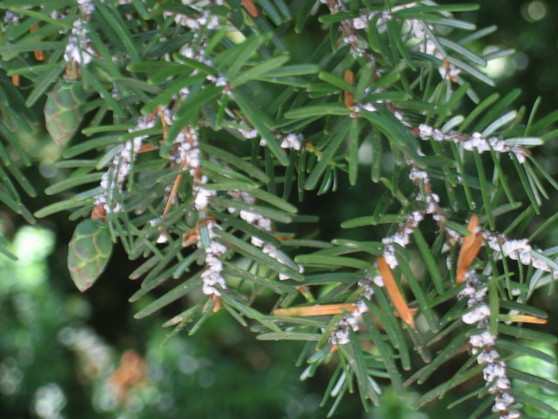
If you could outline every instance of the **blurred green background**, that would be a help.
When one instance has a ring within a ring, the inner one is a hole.
[[[181,301],[164,312],[146,319],[134,320],[132,315],[150,300],[129,304],[127,299],[140,284],[126,279],[136,264],[129,261],[122,251],[115,253],[106,272],[92,290],[82,295],[73,287],[66,269],[67,245],[75,224],[67,221],[64,214],[40,221],[38,226],[30,227],[11,213],[0,209],[4,234],[11,240],[10,249],[20,258],[17,263],[0,256],[0,417],[13,419],[31,417],[54,418],[323,418],[332,404],[319,407],[330,374],[328,370],[319,371],[316,377],[301,381],[304,364],[294,367],[303,345],[296,343],[259,342],[248,330],[236,324],[224,311],[212,316],[194,336],[177,334],[163,346],[169,332],[159,325],[187,305],[188,301]],[[479,28],[495,24],[500,29],[476,46],[482,52],[495,47],[516,49],[514,54],[493,64],[488,70],[497,83],[497,91],[504,93],[518,86],[524,91],[518,103],[530,108],[539,95],[543,98],[539,116],[558,109],[558,2],[538,0],[482,0],[480,12],[465,14],[465,19],[475,22]],[[339,230],[340,221],[362,214],[361,192],[342,185],[336,193],[320,197],[308,197],[304,211],[318,213],[327,209],[319,228],[331,237],[348,237],[352,232]],[[334,417],[423,419],[448,415],[445,407],[451,398],[429,406],[423,412],[410,412],[407,407],[418,394],[410,391],[407,399],[401,401],[386,387],[382,406],[371,413],[363,414],[358,395],[347,395]],[[25,172],[40,191],[62,175],[53,164],[59,153],[58,146],[42,140],[30,139],[30,151],[37,164]],[[540,155],[547,169],[556,176],[557,145],[548,144]],[[541,293],[536,304],[548,311],[551,318],[558,318],[555,293]],[[539,237],[538,246],[545,247],[557,244],[555,227]],[[57,198],[43,196],[25,203],[33,212]],[[552,199],[541,219],[558,211],[558,199]],[[466,413],[470,405],[466,404],[449,413],[455,417]],[[545,367],[544,373],[556,379],[556,371]],[[558,401],[548,396],[547,402],[558,408]],[[534,370],[542,367],[533,363],[522,367]],[[478,86],[481,97],[491,90]],[[556,334],[558,326],[550,324],[547,329]],[[556,352],[554,347],[541,347],[544,351]],[[436,377],[439,383],[448,377]],[[530,392],[543,391],[534,387]]]

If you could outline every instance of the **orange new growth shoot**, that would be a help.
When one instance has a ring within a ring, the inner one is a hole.
[[[477,232],[479,220],[477,215],[473,214],[468,224],[468,230],[471,234],[465,237],[458,257],[456,276],[456,284],[458,285],[462,283],[468,270],[478,253],[482,244],[483,238],[482,233]]]
[[[344,91],[344,103],[347,108],[351,110],[353,110],[353,98],[352,94],[348,91]],[[353,84],[354,80],[354,73],[350,70],[346,69],[344,75],[344,79],[347,83],[352,84]]]
[[[547,324],[547,319],[529,315],[509,315],[509,319],[513,322],[523,323],[538,324]]]
[[[44,54],[45,53],[41,50],[35,50],[34,53],[35,58],[40,61],[43,61],[45,57]],[[39,25],[37,24],[35,24],[30,27],[30,33],[32,33],[38,30],[39,29]]]
[[[382,256],[377,259],[377,264],[385,287],[390,298],[401,318],[404,322],[408,324],[411,328],[415,328],[413,313],[408,306],[404,297],[399,289],[389,266],[383,256]]]
[[[241,0],[242,5],[243,5],[246,10],[250,15],[250,16],[254,18],[259,16],[259,12],[257,8],[254,4],[252,0]]]
[[[221,296],[219,295],[220,296],[215,296],[215,303],[212,310],[213,313],[217,313],[220,309],[221,308],[222,300]]]
[[[138,151],[135,153],[138,154],[156,150],[156,147],[153,145],[149,143],[144,143],[146,144],[142,144]]]
[[[358,310],[355,305],[349,303],[341,304],[317,305],[312,306],[296,307],[274,310],[272,314],[276,316],[295,317],[304,317],[328,315],[343,314],[347,312],[352,312]]]

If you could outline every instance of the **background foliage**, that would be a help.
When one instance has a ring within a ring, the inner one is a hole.
[[[6,261],[3,266],[2,296],[2,329],[0,377],[2,408],[13,417],[24,417],[31,413],[43,417],[85,415],[87,411],[92,417],[121,415],[151,417],[155,414],[175,417],[178,411],[188,410],[194,416],[223,417],[323,417],[328,411],[317,406],[323,392],[331,371],[321,371],[314,380],[298,381],[299,372],[292,367],[302,346],[296,343],[256,342],[252,334],[235,323],[223,312],[211,317],[197,335],[190,338],[178,333],[165,347],[159,348],[166,335],[159,325],[181,309],[170,307],[155,317],[133,322],[132,315],[148,305],[151,297],[129,305],[123,303],[138,287],[125,278],[139,265],[130,261],[120,248],[116,249],[104,274],[94,288],[83,297],[76,294],[69,281],[65,255],[74,227],[67,224],[65,214],[52,216],[39,222],[49,230],[21,229],[25,220],[13,214],[18,212],[30,219],[30,214],[60,199],[42,194],[45,188],[65,178],[68,170],[54,163],[62,150],[45,135],[33,132],[17,138],[25,149],[15,160],[29,156],[32,166],[22,170],[30,184],[24,189],[32,196],[31,185],[41,199],[30,200],[24,192],[20,197],[29,211],[15,205],[3,213],[5,234],[13,240],[12,251],[21,258],[17,264]],[[465,13],[464,20],[475,20],[479,27],[497,23],[502,29],[479,42],[478,50],[493,46],[514,48],[519,52],[505,62],[504,70],[494,75],[503,94],[518,86],[526,92],[518,101],[530,108],[536,97],[542,94],[541,116],[554,110],[552,103],[557,91],[550,52],[556,49],[552,17],[557,14],[553,3],[516,1],[512,8],[508,1],[482,3],[483,13]],[[320,196],[307,195],[300,213],[324,215],[318,227],[329,238],[342,236],[365,241],[367,232],[339,230],[341,222],[362,214],[362,191],[341,182],[337,192]],[[109,383],[119,382],[113,371],[120,363],[120,355],[130,349],[137,351],[150,369],[136,384],[128,377],[132,391],[124,404],[110,397]],[[371,417],[439,417],[446,403],[427,405],[422,413],[394,412],[402,406],[393,393],[388,390],[383,397],[384,404]],[[362,411],[359,398],[345,397],[337,411],[340,417]],[[537,155],[551,174],[555,173],[552,141]],[[548,312],[551,319],[556,317],[551,294],[540,294],[534,304]],[[315,47],[310,24],[307,45],[298,38],[292,48],[303,57]],[[552,247],[555,228],[552,224],[536,241],[542,247]],[[556,212],[551,199],[541,217],[534,220],[527,232],[533,231],[543,220]],[[41,105],[25,116],[35,123],[41,118]],[[212,411],[216,394],[227,408]],[[41,345],[47,338],[53,343],[49,351],[42,350]],[[433,387],[448,378],[440,374],[429,386]],[[474,401],[459,408],[466,412],[476,405]],[[40,243],[41,252],[29,248],[31,242]],[[541,350],[553,352],[554,346],[542,345]],[[552,322],[544,328],[555,335]],[[372,196],[367,199],[372,206],[378,197]],[[4,76],[5,86],[9,85],[9,78]],[[547,403],[555,403],[544,394]],[[540,367],[523,365],[530,370]]]

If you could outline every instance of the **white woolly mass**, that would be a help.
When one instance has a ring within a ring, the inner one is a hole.
[[[216,191],[206,189],[200,186],[197,190],[195,198],[194,203],[195,208],[199,211],[200,210],[207,209],[207,208],[209,204],[209,198],[216,195]]]
[[[101,179],[100,185],[103,190],[101,194],[96,197],[95,205],[104,204],[107,213],[116,213],[121,211],[121,204],[112,202],[114,199],[115,188],[121,191],[124,183],[130,172],[132,163],[137,153],[141,147],[143,140],[148,137],[145,135],[140,135],[124,143],[121,153],[114,157],[111,167],[103,175]],[[149,115],[140,117],[136,126],[128,130],[128,132],[133,132],[151,128],[156,124],[153,117]]]
[[[520,163],[524,163],[526,159],[524,148],[520,146],[507,144],[502,138],[496,137],[484,138],[480,132],[475,132],[465,139],[464,135],[453,131],[445,132],[425,124],[420,124],[418,128],[420,139],[425,140],[433,139],[436,141],[450,141],[460,145],[466,150],[471,151],[475,150],[480,153],[491,150],[500,153],[509,153],[514,154]]]
[[[486,320],[490,315],[490,309],[488,305],[482,303],[477,305],[474,309],[466,313],[462,317],[462,321],[467,324],[475,324],[480,323]]]
[[[332,345],[344,345],[349,343],[350,328],[354,331],[358,331],[360,327],[359,324],[362,319],[362,315],[368,311],[368,308],[364,300],[360,299],[353,304],[358,309],[346,315],[340,320],[336,328],[332,333],[329,340]]]
[[[282,142],[281,143],[281,148],[293,149],[297,150],[301,150],[302,146],[303,138],[304,138],[302,134],[300,134],[290,133],[284,137]]]
[[[500,417],[500,419],[517,419],[521,417],[521,413],[515,410],[513,410],[502,414]]]
[[[208,230],[208,234],[211,240],[210,244],[205,250],[206,254],[205,259],[205,263],[206,267],[201,276],[203,282],[202,291],[204,294],[208,295],[221,296],[221,291],[227,288],[225,280],[222,276],[223,264],[219,257],[225,253],[227,249],[223,244],[214,239],[216,235],[214,229],[220,227],[213,221],[206,223],[206,227]]]
[[[391,236],[386,237],[382,239],[382,243],[385,245],[383,255],[384,258],[391,269],[395,269],[399,265],[395,253],[395,248],[393,244],[397,244],[402,247],[406,247],[410,242],[410,236],[418,226],[425,216],[420,211],[415,211],[407,216],[406,220],[399,224],[399,228],[397,232]]]
[[[439,68],[439,72],[442,78],[449,77],[453,79],[461,73],[461,70],[451,63],[444,60],[445,56],[439,49],[437,45],[429,36],[426,28],[433,30],[433,26],[419,19],[408,19],[404,21],[403,31],[405,35],[415,40],[415,48],[421,52],[439,58],[443,63]],[[416,6],[416,2],[406,4],[393,7],[388,10],[375,11],[368,13],[364,13],[357,17],[347,21],[356,31],[368,29],[369,21],[377,16],[378,18],[375,23],[377,30],[381,33],[386,31],[386,22],[392,20],[395,12]],[[363,48],[356,46],[358,41],[354,35],[345,37],[344,42],[351,44],[352,54],[355,56],[361,56],[363,52]]]
[[[3,20],[4,25],[6,25],[14,23],[18,23],[20,19],[19,15],[11,11],[7,10],[5,13]]]
[[[249,129],[247,126],[246,129],[242,128],[239,128],[238,131],[244,138],[249,139],[255,138],[259,135],[257,130],[253,129]],[[262,144],[265,145],[265,144],[266,143]]]
[[[385,246],[383,256],[386,262],[389,266],[391,269],[395,269],[398,265],[398,263],[397,259],[395,255],[395,247],[391,244],[389,244]],[[381,241],[386,240],[385,238]]]
[[[330,342],[334,345],[344,345],[349,343],[350,342],[349,337],[349,329],[347,325],[345,324],[341,325],[343,324],[340,323],[337,329],[334,330],[330,338]]]
[[[479,289],[473,286],[468,282],[465,288],[458,294],[458,298],[466,298],[468,299],[467,303],[469,307],[479,304],[483,301],[488,291],[488,287],[483,287]]]
[[[480,348],[491,347],[495,345],[496,340],[496,336],[491,334],[486,330],[484,332],[470,336],[469,340],[469,344],[474,348]]]
[[[498,378],[506,377],[506,366],[504,362],[500,361],[493,361],[485,366],[483,369],[483,376],[484,380],[490,383],[494,382]]]
[[[90,45],[91,41],[89,37],[86,21],[80,18],[74,21],[73,25],[64,54],[64,60],[68,63],[74,62],[82,66],[86,65],[90,63],[95,53],[94,52]]]
[[[503,413],[500,418],[506,418],[510,419],[520,417],[519,411],[509,409],[515,401],[513,397],[508,391],[511,387],[511,383],[507,375],[507,367],[494,346],[496,342],[496,336],[492,335],[487,328],[483,332],[470,336],[469,343],[472,348],[472,354],[477,355],[477,363],[483,366],[483,378],[487,384],[489,394],[497,394],[491,411]],[[475,324],[480,328],[486,328],[487,324],[486,320],[490,314],[490,309],[483,301],[487,291],[487,287],[482,284],[472,270],[467,274],[467,286],[458,294],[458,298],[468,298],[467,304],[474,309],[462,316],[462,322],[469,324]]]
[[[366,103],[362,104],[357,108],[365,110],[369,112],[376,112],[377,110],[377,109],[373,104],[369,103]]]
[[[502,392],[496,396],[494,405],[492,409],[493,412],[507,412],[509,408],[515,401],[514,397],[510,394],[506,392]]]
[[[369,28],[368,27],[368,19],[369,21],[368,15],[365,14],[360,17],[352,19],[353,27],[358,30],[365,29]]]
[[[537,257],[527,239],[508,240],[505,235],[500,235],[488,232],[484,232],[483,235],[488,246],[495,251],[501,256],[516,260],[525,265],[531,265],[535,268],[550,273],[551,269],[545,261]]]
[[[426,184],[429,180],[428,174],[426,171],[416,168],[418,167],[412,166],[409,175],[410,180],[414,181],[419,180],[424,180]]]
[[[199,16],[195,17],[191,17],[186,15],[180,14],[176,14],[172,12],[163,12],[163,17],[172,17],[177,25],[183,26],[193,30],[198,31],[206,27],[209,29],[215,29],[219,24],[217,16],[210,14],[210,10],[206,8]]]
[[[438,206],[440,199],[438,195],[434,193],[431,193],[426,195],[426,205],[427,203],[426,212],[428,214],[433,214],[437,212],[439,205]]]
[[[80,10],[83,15],[88,18],[94,11],[95,9],[95,5],[93,0],[77,0]]]
[[[477,358],[477,362],[480,364],[492,364],[498,361],[500,357],[499,353],[492,349],[490,350],[486,350],[479,354]]]
[[[250,224],[254,225],[259,229],[266,232],[272,232],[272,227],[271,220],[267,217],[261,215],[247,210],[240,210],[238,213],[240,218]],[[271,244],[266,243],[258,237],[252,236],[251,239],[251,244],[262,249],[263,252],[269,256],[282,264],[286,264],[285,258],[286,257],[278,248]],[[246,192],[240,191],[232,190],[228,192],[233,198],[241,200],[249,204],[255,204],[256,200],[254,196]],[[280,280],[285,280],[290,279],[290,276],[280,272],[279,277]],[[301,273],[305,270],[301,265],[297,265],[300,273]],[[234,213],[238,210],[234,208],[229,208],[229,213]]]
[[[450,63],[447,64],[442,66],[438,68],[438,70],[442,78],[444,78],[448,77],[451,79],[453,79],[458,76],[461,72],[461,70],[454,65]],[[427,44],[430,43],[434,49],[436,48],[435,44],[432,42],[428,41]],[[426,52],[431,55],[437,55],[430,52]]]

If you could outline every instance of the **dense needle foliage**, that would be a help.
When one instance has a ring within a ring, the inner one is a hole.
[[[529,302],[533,294],[556,279],[558,248],[538,249],[537,236],[555,222],[554,215],[527,236],[528,221],[541,212],[556,183],[535,156],[536,149],[554,141],[557,113],[537,115],[537,107],[512,109],[520,91],[480,96],[493,82],[483,71],[490,61],[510,54],[509,50],[482,52],[478,42],[495,30],[460,20],[460,13],[476,11],[477,5],[378,0],[220,1],[64,1],[3,0],[4,19],[0,52],[2,69],[0,201],[29,222],[63,211],[79,223],[69,244],[68,269],[79,291],[90,289],[109,263],[114,246],[121,246],[138,265],[128,276],[142,281],[129,301],[153,298],[135,316],[138,320],[160,310],[176,310],[163,326],[194,334],[215,312],[224,311],[262,340],[306,342],[299,360],[306,365],[302,378],[313,376],[324,364],[331,376],[323,402],[334,411],[347,392],[358,392],[365,410],[379,404],[386,383],[402,396],[409,385],[423,384],[449,363],[455,368],[446,382],[430,386],[414,404],[416,409],[466,383],[467,392],[452,405],[475,398],[474,417],[518,418],[526,407],[558,416],[556,409],[523,391],[519,381],[556,393],[558,384],[511,365],[516,357],[533,357],[554,365],[554,358],[531,346],[530,342],[556,343],[554,337],[536,329],[547,321],[544,311]],[[44,191],[58,200],[32,214],[21,204],[20,189],[32,197],[37,193],[20,169],[31,162],[23,144],[48,134],[62,151],[56,166],[66,174]],[[360,193],[347,203],[357,215],[340,223],[347,234],[338,238],[316,228],[329,212],[303,213],[307,201],[336,191],[344,186]]]

